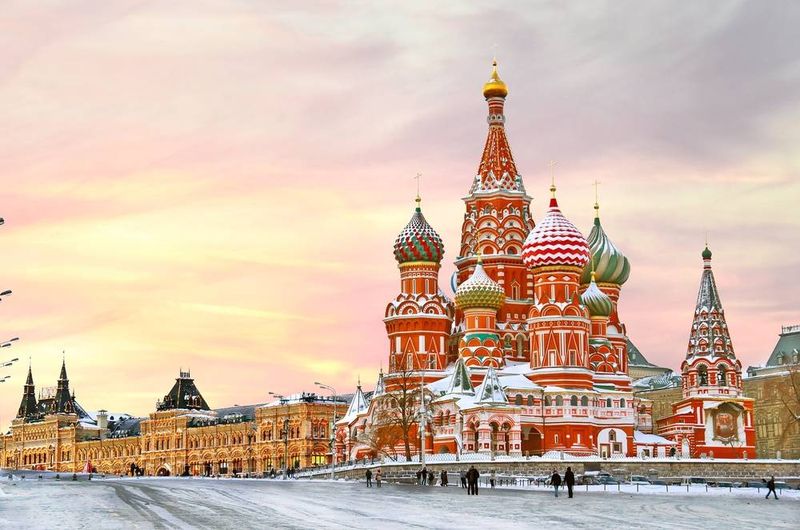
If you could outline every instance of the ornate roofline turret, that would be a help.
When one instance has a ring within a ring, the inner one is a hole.
[[[17,418],[27,419],[36,417],[38,414],[38,406],[35,394],[35,387],[32,375],[32,368],[29,363],[29,369],[20,406],[18,411]]]

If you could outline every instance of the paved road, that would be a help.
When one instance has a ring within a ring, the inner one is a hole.
[[[715,496],[680,496],[580,493],[572,500],[562,497],[556,499],[543,491],[483,490],[478,497],[467,496],[461,488],[396,486],[368,489],[361,484],[306,481],[256,481],[170,478],[166,479],[112,479],[87,482],[42,482],[31,480],[0,483],[0,527],[27,528],[238,528],[381,528],[542,528],[687,528],[717,526],[721,523],[739,528],[796,528],[800,513],[800,500],[787,499],[765,501],[760,495],[750,498]]]

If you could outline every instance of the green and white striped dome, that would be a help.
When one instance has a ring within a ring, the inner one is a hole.
[[[587,307],[591,316],[596,317],[609,317],[613,310],[613,305],[610,297],[601,291],[597,285],[590,272],[590,282],[589,286],[581,295],[581,303]]]
[[[582,284],[588,284],[591,280],[592,262],[594,265],[595,276],[598,283],[608,283],[622,285],[628,279],[630,272],[630,265],[628,259],[610,240],[601,225],[599,217],[595,217],[594,224],[587,239],[590,249],[592,261],[585,266],[581,280]]]

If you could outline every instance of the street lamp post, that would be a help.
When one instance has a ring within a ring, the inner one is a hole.
[[[278,412],[276,406],[273,425],[273,442],[277,442],[277,428]],[[283,404],[284,400],[284,396],[270,391],[268,394],[279,400],[279,404]],[[284,460],[284,480],[286,477],[286,457]],[[285,422],[288,423],[288,417]],[[277,460],[277,455],[275,457]]]
[[[289,421],[288,417],[284,419],[284,450],[285,448],[284,455],[284,474],[283,478],[285,481],[288,477],[288,470],[289,466],[288,461],[288,435]]]
[[[331,441],[330,444],[332,456],[331,480],[335,480],[335,469],[337,461],[337,454],[335,444],[335,427],[337,419],[337,392],[332,386],[326,385],[319,382],[315,382],[316,385],[331,392],[333,397],[333,409],[331,429],[330,437]]]

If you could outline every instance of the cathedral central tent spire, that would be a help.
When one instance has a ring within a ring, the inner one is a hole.
[[[489,113],[487,119],[489,130],[485,146],[477,174],[470,190],[470,194],[504,191],[525,192],[521,178],[517,171],[505,132],[504,125],[505,121],[504,110],[505,99],[508,94],[508,86],[500,79],[497,69],[497,63],[495,59],[490,79],[484,84],[483,94],[488,104]]]

